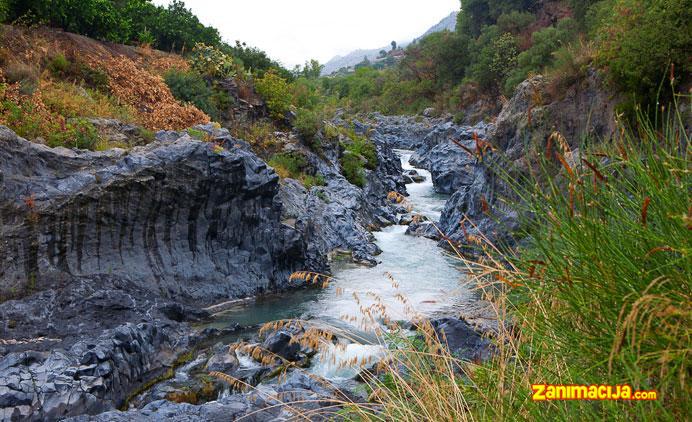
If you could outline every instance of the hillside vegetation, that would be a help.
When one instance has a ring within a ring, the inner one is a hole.
[[[553,78],[556,95],[564,88],[580,80],[589,66],[599,68],[616,89],[628,92],[632,104],[653,102],[669,67],[673,64],[678,75],[688,78],[690,71],[689,52],[692,48],[692,5],[689,0],[615,0],[563,1],[464,0],[455,32],[444,32],[433,34],[408,47],[405,58],[396,68],[380,71],[364,65],[348,76],[325,79],[323,85],[324,91],[358,110],[378,110],[388,114],[417,113],[428,107],[435,107],[438,112],[450,112],[463,121],[463,109],[483,97],[511,96],[517,84],[533,73],[545,73]]]

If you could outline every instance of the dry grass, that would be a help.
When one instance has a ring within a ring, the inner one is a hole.
[[[52,111],[68,118],[75,117],[95,117],[114,118],[126,123],[135,121],[138,112],[132,106],[119,104],[114,98],[94,90],[85,89],[71,83],[59,82],[45,80],[40,83],[41,96],[45,105]]]
[[[193,126],[197,124],[209,122],[209,117],[192,105],[181,105],[174,97],[162,78],[137,67],[133,61],[125,57],[117,57],[106,62],[104,69],[109,77],[109,84],[113,95],[123,102],[137,109],[139,116],[140,123],[149,129],[155,130],[162,129],[171,129],[178,130]]]

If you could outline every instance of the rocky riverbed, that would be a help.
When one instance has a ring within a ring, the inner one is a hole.
[[[511,243],[518,223],[513,204],[497,200],[505,193],[493,167],[501,159],[521,169],[526,127],[539,142],[557,128],[572,142],[571,133],[607,134],[611,124],[595,115],[585,129],[581,111],[608,106],[608,100],[599,95],[597,75],[590,75],[584,90],[568,92],[563,100],[530,109],[530,97],[545,89],[546,82],[538,76],[523,83],[494,122],[458,127],[450,119],[370,115],[352,123],[357,133],[369,135],[376,147],[378,165],[366,171],[364,188],[351,185],[340,171],[341,140],[323,142],[319,154],[291,134],[281,148],[304,156],[310,173],[323,175],[325,184],[307,189],[289,178],[282,181],[248,144],[211,125],[198,127],[205,139],[195,139],[187,132],[158,132],[155,142],[127,150],[92,152],[48,147],[23,140],[6,128],[0,127],[0,368],[0,418],[10,420],[53,420],[73,416],[86,420],[126,420],[132,416],[205,420],[262,410],[267,418],[280,417],[285,410],[253,392],[231,394],[215,389],[197,405],[165,402],[169,379],[215,368],[232,372],[249,369],[222,354],[229,335],[264,344],[251,330],[240,336],[235,326],[208,328],[199,325],[220,308],[211,305],[300,288],[304,281],[288,278],[296,270],[330,271],[338,256],[367,269],[382,261],[382,237],[372,232],[403,222],[408,234],[437,240],[441,246],[452,244],[473,255],[473,238],[483,234],[493,241]],[[416,217],[402,204],[386,198],[391,191],[408,196],[406,183],[422,182],[420,172],[404,169],[394,149],[411,150],[410,164],[430,172],[432,185],[438,194],[450,196],[437,215]],[[334,397],[333,393],[293,373],[285,385],[254,370],[246,378],[272,396],[296,389],[307,397]],[[439,322],[464,340],[493,327],[469,320],[474,329],[457,319]],[[141,408],[118,414],[115,409],[138,400]],[[466,348],[482,358],[485,349]],[[565,118],[556,123],[554,115],[562,109]],[[307,351],[300,350],[295,357],[303,360]]]

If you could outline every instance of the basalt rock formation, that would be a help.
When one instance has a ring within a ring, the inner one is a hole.
[[[377,167],[373,170],[365,169],[365,186],[360,188],[348,182],[341,172],[339,158],[343,153],[338,142],[321,139],[322,153],[318,155],[298,141],[287,144],[285,150],[299,154],[304,157],[314,171],[324,177],[325,185],[312,187],[309,191],[295,180],[287,179],[283,181],[279,195],[283,204],[283,217],[304,235],[308,245],[307,255],[309,267],[327,269],[327,264],[323,259],[335,252],[349,253],[354,261],[362,264],[373,265],[377,263],[376,257],[380,252],[370,231],[388,225],[395,224],[398,209],[386,200],[387,194],[392,191],[405,192],[405,186],[400,161],[389,144],[380,140],[374,139],[377,156]],[[364,128],[359,129],[363,134]]]
[[[1,181],[0,214],[4,245],[0,253],[0,287],[4,293],[17,288],[44,290],[62,285],[78,278],[102,275],[128,281],[156,295],[207,298],[223,296],[235,297],[281,286],[289,273],[302,265],[302,240],[295,230],[280,223],[281,206],[275,199],[278,189],[278,176],[253,154],[240,148],[214,152],[211,144],[182,137],[170,142],[157,142],[131,151],[77,152],[60,148],[53,149],[25,141],[3,127],[0,131]]]
[[[47,147],[24,140],[6,128],[0,126],[0,292],[4,298],[0,306],[0,410],[3,419],[49,420],[71,415],[100,412],[121,405],[130,390],[165,368],[185,344],[181,322],[203,316],[198,305],[288,287],[289,273],[304,268],[306,245],[300,232],[282,223],[278,176],[240,142],[220,132],[217,142],[226,146],[222,151],[211,143],[194,140],[185,134],[160,133],[160,141],[127,151],[89,152]]]

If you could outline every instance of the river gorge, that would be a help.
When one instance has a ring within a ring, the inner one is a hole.
[[[478,168],[461,149],[450,149],[447,140],[453,136],[471,145],[474,136],[485,136],[488,126],[462,127],[443,119],[419,121],[375,115],[365,123],[334,120],[334,125],[352,125],[358,133],[369,133],[377,149],[378,166],[368,173],[363,188],[348,183],[339,171],[339,144],[324,142],[322,153],[316,154],[296,140],[288,140],[284,150],[303,155],[312,169],[326,178],[325,185],[307,189],[292,179],[280,181],[244,142],[211,125],[198,127],[226,149],[219,154],[185,132],[160,131],[153,144],[125,151],[81,152],[32,144],[5,130],[3,180],[4,283],[26,284],[25,292],[0,304],[4,323],[0,375],[10,382],[0,387],[5,418],[57,419],[88,414],[96,420],[112,420],[138,412],[165,415],[156,406],[171,407],[193,418],[190,412],[241,402],[245,411],[264,407],[250,399],[251,392],[231,394],[222,381],[210,386],[209,372],[225,373],[256,388],[279,390],[300,384],[304,393],[333,397],[333,393],[293,378],[315,374],[349,391],[359,390],[353,377],[380,358],[388,344],[372,330],[383,329],[385,320],[408,322],[420,316],[456,326],[446,328],[468,343],[461,353],[471,360],[489,355],[488,341],[457,316],[478,306],[477,296],[465,278],[462,263],[446,249],[437,227],[451,226],[444,216],[455,218],[454,208],[468,200],[451,195],[472,185],[485,190],[488,184],[472,174]],[[290,340],[301,332],[282,329],[258,335],[259,326],[279,320],[298,320],[333,330],[337,341],[323,350],[305,350]],[[262,365],[239,350],[228,352],[230,343],[257,344],[303,366],[285,384],[278,384],[271,365]],[[312,270],[312,283],[290,274]],[[168,402],[174,397],[197,404]],[[381,316],[370,314],[381,303]],[[121,414],[112,408],[130,409]]]

